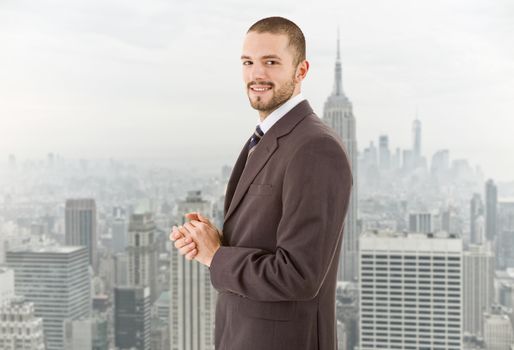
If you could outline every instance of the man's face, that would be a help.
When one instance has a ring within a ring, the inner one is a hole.
[[[293,49],[288,47],[288,37],[284,34],[276,34],[251,32],[246,35],[243,47],[243,53],[241,57],[242,62],[243,76],[251,106],[266,116],[290,98],[294,94],[295,90],[299,92],[299,81],[295,79],[296,70],[293,64]]]

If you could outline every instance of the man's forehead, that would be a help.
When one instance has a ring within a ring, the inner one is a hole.
[[[271,59],[271,58],[283,60],[291,54],[288,49],[289,43],[287,35],[283,34],[248,32],[243,45],[243,50],[241,59]]]

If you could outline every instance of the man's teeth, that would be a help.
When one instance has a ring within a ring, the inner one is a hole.
[[[253,90],[258,91],[263,91],[271,89],[271,87],[259,87],[261,88],[256,87],[252,87]]]

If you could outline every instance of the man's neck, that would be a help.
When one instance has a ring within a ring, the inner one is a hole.
[[[274,111],[293,98],[299,94],[300,94],[301,91],[297,91],[299,92],[294,93],[289,99],[285,101],[281,104],[275,107],[273,110],[259,111],[260,121],[262,122]]]

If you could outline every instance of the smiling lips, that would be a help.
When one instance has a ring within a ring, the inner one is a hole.
[[[255,92],[265,92],[271,89],[271,86],[261,85],[254,85],[250,87],[251,90]]]

